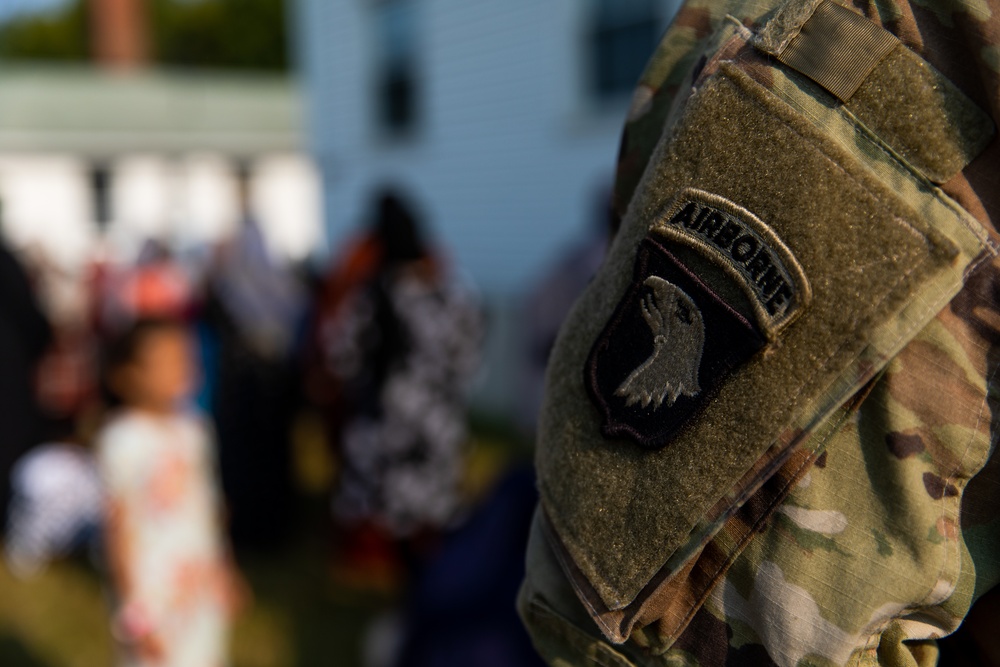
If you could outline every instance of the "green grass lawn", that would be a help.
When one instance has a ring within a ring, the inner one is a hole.
[[[360,666],[360,642],[370,618],[392,605],[391,597],[335,589],[329,581],[324,540],[308,531],[309,523],[304,521],[295,541],[279,552],[240,554],[241,566],[253,590],[254,604],[240,617],[234,629],[232,655],[234,667]],[[99,573],[83,558],[59,561],[28,581],[15,579],[5,567],[0,567],[0,664],[4,667],[100,667],[113,664],[113,649],[107,626],[105,597]],[[302,520],[321,507],[305,507],[298,519]]]
[[[392,594],[358,591],[334,585],[331,578],[326,494],[317,491],[318,480],[314,480],[300,498],[292,540],[279,550],[236,554],[253,593],[255,602],[239,619],[233,632],[232,667],[362,667],[361,646],[367,627],[376,616],[392,608],[395,602]],[[0,667],[110,667],[113,663],[113,648],[107,625],[107,612],[100,574],[83,557],[57,562],[29,581],[16,579],[0,562]],[[467,467],[467,492],[472,499],[480,496],[511,457],[510,445],[494,438],[478,438]],[[318,455],[314,450],[296,453],[301,468],[316,470],[323,462],[310,463],[309,457]]]

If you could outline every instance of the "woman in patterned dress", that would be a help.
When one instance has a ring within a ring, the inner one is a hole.
[[[352,543],[372,545],[373,533],[393,542],[406,562],[419,555],[421,545],[450,522],[459,510],[465,424],[465,392],[478,364],[483,332],[482,318],[475,298],[445,270],[442,260],[426,245],[414,214],[398,195],[387,191],[377,198],[375,223],[366,246],[374,250],[367,274],[342,295],[337,308],[320,319],[319,332],[325,370],[338,382],[341,400],[338,441],[341,464],[339,484],[333,500],[334,515],[345,531],[349,562]],[[359,558],[372,560],[370,547]]]

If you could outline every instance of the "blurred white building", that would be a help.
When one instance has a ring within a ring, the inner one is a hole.
[[[484,290],[506,292],[519,290],[593,219],[598,192],[610,186],[620,133],[633,84],[675,9],[675,0],[398,0],[299,0],[299,27],[306,86],[309,95],[312,145],[321,165],[327,202],[326,218],[333,243],[350,232],[363,220],[370,191],[383,182],[398,183],[411,191],[437,233]]]
[[[328,234],[333,247],[363,223],[372,191],[385,182],[407,189],[454,260],[487,293],[493,314],[489,354],[491,374],[482,399],[494,409],[507,412],[514,384],[511,361],[515,354],[516,299],[571,242],[592,233],[599,196],[611,186],[622,124],[633,85],[679,3],[673,0],[297,0],[302,68],[308,96],[312,148],[322,171]]]
[[[43,251],[70,271],[89,260],[98,236],[105,231],[113,249],[126,258],[147,238],[156,237],[181,248],[210,244],[228,234],[240,221],[237,172],[249,171],[252,207],[275,251],[291,259],[302,259],[322,242],[321,199],[317,170],[303,150],[301,99],[296,85],[286,77],[213,73],[172,73],[142,68],[125,72],[87,66],[61,67],[0,63],[0,196],[4,233],[15,245]]]

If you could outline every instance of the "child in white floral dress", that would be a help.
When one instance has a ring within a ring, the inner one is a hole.
[[[107,358],[106,387],[121,404],[97,437],[97,457],[107,496],[106,522],[108,562],[117,605],[112,621],[112,632],[121,645],[121,665],[131,667],[221,667],[227,663],[228,628],[240,587],[220,526],[220,501],[215,480],[213,444],[209,430],[200,416],[182,407],[191,390],[195,373],[190,339],[185,327],[171,321],[140,321],[113,346]]]

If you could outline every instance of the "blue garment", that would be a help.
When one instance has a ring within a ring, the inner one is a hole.
[[[537,495],[533,470],[527,466],[513,469],[506,474],[491,495],[462,528],[447,537],[440,553],[417,576],[406,611],[407,635],[399,665],[404,667],[530,667],[544,664],[537,655],[516,613],[515,600],[524,572],[524,553]]]

